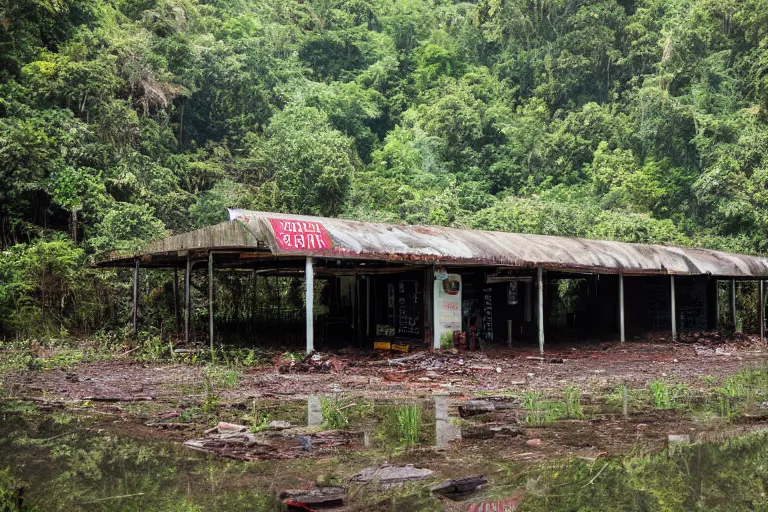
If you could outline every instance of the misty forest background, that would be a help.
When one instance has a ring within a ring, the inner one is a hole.
[[[705,247],[764,254],[768,243],[768,0],[480,0],[473,2],[435,0],[0,0],[0,336],[15,337],[92,333],[128,324],[129,274],[88,269],[88,263],[114,249],[131,250],[152,239],[225,220],[227,206],[393,222],[416,223]],[[168,317],[169,273],[150,272],[143,285],[142,314]]]

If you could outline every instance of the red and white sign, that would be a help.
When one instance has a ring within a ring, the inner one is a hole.
[[[287,251],[310,251],[314,250],[321,251],[331,249],[333,244],[329,234],[321,223],[317,222],[300,221],[270,218],[269,220],[273,229],[278,247],[282,250]]]

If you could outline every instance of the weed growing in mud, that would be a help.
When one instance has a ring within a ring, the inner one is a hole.
[[[419,441],[422,418],[422,407],[418,405],[400,405],[397,410],[397,415],[399,427],[400,441],[406,448],[416,445]]]
[[[536,426],[544,426],[552,423],[565,415],[565,406],[563,402],[553,401],[543,401],[544,395],[540,392],[530,391],[525,393],[523,400],[523,408],[526,412],[524,416],[524,421],[527,425]]]
[[[569,418],[580,418],[585,417],[580,402],[580,388],[576,386],[566,386],[563,391],[564,397],[565,416]]]
[[[241,378],[241,374],[237,369],[215,366],[209,366],[204,372],[205,375],[210,378],[215,386],[231,389],[237,386]]]
[[[216,392],[209,376],[204,373],[205,393],[205,397],[203,403],[201,407],[203,411],[210,414],[215,413],[218,409],[220,402],[220,398]]]
[[[672,403],[669,391],[669,387],[665,381],[657,380],[653,380],[649,384],[653,406],[658,409],[668,409],[672,407]]]
[[[651,396],[651,401],[654,408],[659,409],[669,409],[675,407],[683,397],[690,394],[690,388],[682,384],[670,384],[663,380],[652,380],[649,385]]]
[[[335,396],[332,397],[325,396],[320,397],[321,411],[323,422],[323,427],[331,430],[340,429],[346,427],[350,423],[344,409],[348,408],[339,397]]]

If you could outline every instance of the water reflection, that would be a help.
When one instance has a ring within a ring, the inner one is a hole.
[[[449,397],[445,395],[433,395],[435,410],[435,443],[438,448],[446,447],[450,442],[454,441],[461,440],[461,430],[455,419],[450,417],[449,412]]]

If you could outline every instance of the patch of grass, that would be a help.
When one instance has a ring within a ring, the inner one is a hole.
[[[210,365],[204,372],[207,377],[211,380],[216,387],[220,387],[230,389],[234,388],[238,385],[242,375],[239,370],[229,367],[225,367]]]
[[[448,350],[454,347],[453,340],[453,332],[447,332],[443,333],[440,339],[440,348],[443,350]]]
[[[345,411],[348,404],[345,404],[343,400],[337,396],[325,396],[320,397],[321,411],[324,428],[333,430],[340,429],[347,427],[349,423],[348,417]]]
[[[402,405],[397,408],[397,415],[399,427],[400,441],[406,448],[413,446],[419,443],[422,418],[422,407],[418,405]]]
[[[668,409],[672,407],[672,400],[670,396],[669,387],[665,381],[661,380],[652,380],[649,385],[653,407],[659,409]]]
[[[543,393],[533,391],[525,392],[523,403],[523,410],[526,411],[524,417],[524,421],[527,425],[534,426],[544,426],[552,423],[561,418],[565,415],[565,406],[563,402],[555,401],[545,401]]]
[[[572,418],[580,418],[585,417],[580,402],[580,397],[581,391],[579,387],[575,386],[566,386],[563,391],[564,399],[564,405],[565,409],[564,413],[565,417]]]
[[[205,413],[212,414],[216,412],[220,404],[220,398],[216,391],[210,378],[204,374],[205,390],[205,394],[203,403],[201,407]]]

